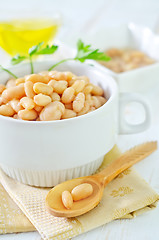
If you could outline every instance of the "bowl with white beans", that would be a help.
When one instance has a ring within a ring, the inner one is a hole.
[[[0,128],[1,136],[0,140],[1,150],[1,156],[0,165],[4,172],[13,178],[23,183],[36,186],[49,187],[53,186],[63,181],[73,178],[92,174],[101,165],[104,155],[115,145],[118,133],[131,133],[143,131],[149,126],[150,118],[149,107],[144,99],[138,95],[125,93],[118,97],[118,88],[113,78],[97,68],[81,63],[72,62],[60,64],[54,71],[48,71],[49,67],[53,65],[53,61],[43,61],[34,63],[35,74],[30,74],[30,65],[27,63],[9,69],[19,77],[16,79],[11,78],[6,72],[0,72]],[[127,123],[124,118],[123,110],[126,103],[131,101],[137,101],[141,103],[145,110],[145,118],[144,122],[137,125],[132,125]]]
[[[145,26],[132,23],[127,23],[129,24],[125,24],[103,27],[93,32],[88,35],[81,36],[84,42],[91,44],[95,47],[100,49],[112,58],[110,61],[97,63],[98,67],[104,70],[116,79],[120,92],[136,92],[148,96],[152,104],[153,104],[155,100],[151,101],[150,88],[155,89],[155,87],[158,83],[159,67],[159,38],[158,34],[154,33],[151,29]],[[74,42],[78,35],[77,33],[71,40],[68,35],[67,43],[69,44]],[[157,90],[156,93],[157,96]]]

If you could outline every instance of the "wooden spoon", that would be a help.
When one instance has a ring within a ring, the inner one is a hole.
[[[46,197],[46,207],[49,212],[53,215],[59,217],[75,217],[83,214],[89,211],[98,205],[101,199],[103,194],[104,188],[107,184],[119,174],[147,156],[157,149],[157,141],[153,142],[148,142],[135,147],[129,150],[122,155],[117,159],[110,164],[109,166],[99,173],[94,175],[73,179],[62,183],[56,186],[50,190]],[[84,199],[74,202],[71,209],[66,209],[62,202],[62,192],[66,190],[71,192],[73,188],[82,183],[90,183],[93,187],[93,191],[92,195]]]

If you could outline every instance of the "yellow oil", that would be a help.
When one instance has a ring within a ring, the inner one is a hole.
[[[13,20],[9,22],[0,22],[0,47],[1,47],[12,56],[17,54],[18,53],[23,55],[27,54],[29,48],[43,41],[46,44],[53,40],[57,32],[59,26],[60,25],[53,20],[45,19],[31,19],[29,20]]]

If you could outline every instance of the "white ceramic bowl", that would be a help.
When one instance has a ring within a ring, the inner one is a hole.
[[[121,73],[116,73],[97,63],[97,66],[102,69],[103,68],[109,74],[115,78],[118,84],[119,90],[121,92],[135,92],[140,93],[148,97],[150,89],[155,89],[158,84],[159,68],[159,35],[154,33],[148,28],[144,26],[137,25],[133,23],[128,24],[120,25],[112,27],[104,27],[100,29],[96,32],[92,32],[91,34],[87,34],[80,36],[85,43],[92,44],[93,48],[98,48],[103,51],[112,48],[128,48],[137,49],[143,52],[157,61],[156,63],[140,68],[135,69]],[[79,37],[79,33],[76,33],[72,39],[68,39],[65,43],[70,43],[73,45]],[[65,48],[67,49],[67,45]]]
[[[89,77],[92,82],[99,85],[103,88],[108,101],[100,108],[90,113],[74,118],[70,119],[46,122],[39,122],[18,120],[8,117],[0,116],[0,131],[1,135],[0,139],[1,153],[0,165],[5,172],[10,176],[26,184],[45,187],[50,187],[68,179],[91,174],[98,168],[102,161],[104,156],[113,146],[116,142],[118,131],[118,127],[121,133],[130,133],[142,131],[149,126],[150,118],[149,108],[144,100],[139,96],[131,94],[125,94],[121,96],[120,108],[119,109],[118,92],[117,85],[111,76],[107,75],[103,72],[94,67],[89,66],[85,64],[71,62],[60,65],[56,70],[63,71],[70,71],[78,75],[85,75]],[[146,119],[142,124],[133,126],[125,122],[123,115],[123,110],[126,103],[134,100],[138,101],[144,105],[146,115]],[[9,69],[20,77],[31,72],[29,64],[23,64]],[[38,62],[34,64],[36,72],[48,69],[54,62],[50,61]],[[5,83],[9,78],[8,74],[4,72],[0,72],[1,83]]]

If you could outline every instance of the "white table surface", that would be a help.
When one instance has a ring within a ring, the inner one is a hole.
[[[159,18],[159,0],[119,0],[75,0],[44,0],[29,0],[25,1],[17,0],[6,0],[4,1],[0,0],[0,19],[6,19],[10,17],[33,16],[34,14],[39,15],[50,16],[55,13],[60,13],[63,18],[63,25],[58,35],[58,38],[63,41],[71,39],[77,34],[88,34],[105,26],[110,26],[125,23],[132,21],[139,24],[143,24],[154,29]],[[139,240],[144,240],[159,239],[159,230],[158,226],[159,218],[159,206],[156,209],[130,220],[117,220],[74,238],[76,240]],[[153,89],[150,89],[150,94],[154,101],[152,108],[154,114],[151,128],[143,133],[132,135],[119,135],[117,144],[123,151],[137,144],[148,140],[155,139],[159,141],[159,83],[154,94]],[[135,168],[152,187],[157,192],[159,193],[159,150],[152,155],[136,165]],[[40,235],[36,232],[31,232],[29,233],[24,233],[0,235],[0,240],[41,240]],[[0,49],[0,64],[5,64],[9,58]]]

